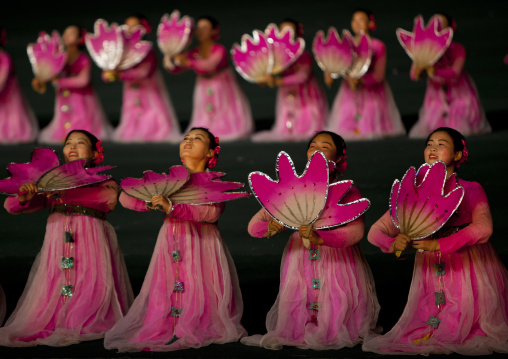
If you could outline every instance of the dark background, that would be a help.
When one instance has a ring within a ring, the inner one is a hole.
[[[245,33],[290,16],[303,22],[308,50],[316,31],[332,26],[348,29],[352,10],[361,6],[374,10],[378,29],[373,35],[385,42],[388,51],[387,76],[407,129],[415,120],[424,95],[425,83],[409,81],[410,61],[395,37],[396,27],[411,29],[414,16],[420,13],[427,19],[436,11],[445,11],[456,17],[458,29],[455,39],[467,48],[466,68],[475,81],[494,133],[468,138],[470,161],[461,168],[460,177],[480,182],[487,192],[494,220],[494,234],[491,239],[504,263],[508,263],[508,221],[506,178],[508,171],[505,148],[508,141],[508,68],[502,60],[508,51],[508,1],[428,1],[424,2],[380,1],[304,1],[281,2],[261,0],[256,2],[234,1],[92,1],[84,3],[55,1],[41,2],[22,1],[1,3],[0,24],[7,29],[9,41],[6,49],[13,57],[23,91],[43,127],[53,116],[54,95],[51,89],[44,95],[37,95],[30,87],[32,74],[26,51],[27,43],[35,41],[38,31],[63,30],[66,26],[77,23],[91,30],[96,19],[101,17],[110,22],[121,22],[132,13],[146,14],[154,29],[162,15],[175,9],[194,17],[208,13],[218,18],[222,29],[220,42],[229,48]],[[256,200],[251,198],[229,203],[219,223],[219,228],[236,264],[245,305],[243,323],[250,334],[265,333],[264,319],[278,292],[280,261],[289,231],[270,239],[253,239],[247,233],[247,223],[260,207]],[[388,197],[393,180],[401,177],[410,165],[419,166],[423,161],[423,141],[403,137],[386,140],[348,143],[348,171],[345,178],[353,179],[364,197],[371,199],[372,205],[366,215],[366,231],[388,208]],[[0,282],[6,292],[8,314],[13,310],[26,282],[30,268],[44,237],[47,211],[14,216],[0,210]],[[257,358],[262,357],[383,357],[370,353],[363,353],[360,348],[321,352],[286,349],[276,352],[235,344],[219,345],[167,354],[155,353],[119,354],[104,350],[100,340],[62,348],[39,347],[24,349],[0,348],[0,357],[124,357],[128,356],[171,357]],[[119,207],[107,219],[115,228],[125,258],[134,291],[138,292],[146,272],[162,220],[158,213],[138,213]],[[388,331],[400,316],[406,301],[412,274],[413,254],[405,261],[397,261],[393,255],[383,254],[363,238],[361,246],[372,269],[381,306],[379,323]],[[275,176],[275,157],[282,149],[290,153],[300,173],[305,163],[305,143],[254,144],[244,140],[221,144],[222,150],[217,170],[226,172],[229,180],[246,182],[249,173],[256,170]],[[118,181],[127,176],[139,178],[144,170],[164,171],[179,161],[177,146],[160,144],[130,145],[105,143],[105,163],[118,166],[111,172]],[[183,129],[190,118],[195,75],[188,73],[177,75],[163,74]],[[239,78],[239,82],[249,99],[258,129],[271,127],[275,105],[275,90],[257,87]],[[93,82],[112,124],[118,123],[121,102],[121,83],[105,84],[100,80],[100,70],[94,65]],[[27,162],[34,144],[0,147],[0,168],[11,162]],[[326,90],[330,106],[338,90],[338,83]],[[323,72],[316,66],[315,73],[321,82]],[[6,171],[0,171],[0,178],[8,176]],[[155,41],[155,31],[147,39]],[[61,153],[61,147],[56,146],[57,153]]]

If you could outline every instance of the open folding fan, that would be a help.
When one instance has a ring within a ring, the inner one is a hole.
[[[65,65],[67,57],[59,34],[54,30],[51,36],[44,32],[41,32],[38,37],[36,43],[30,43],[27,47],[27,51],[34,75],[43,83],[49,82],[61,72]]]
[[[143,26],[138,26],[131,34],[127,34],[124,27],[113,22],[109,27],[107,22],[102,19],[98,19],[94,25],[94,34],[88,33],[85,38],[85,42],[90,55],[96,64],[103,70],[112,70],[116,69],[123,70],[133,67],[144,59],[152,47],[150,42],[141,40],[145,32]]]
[[[170,58],[182,52],[191,42],[194,25],[194,21],[191,17],[187,16],[180,17],[180,13],[178,10],[174,10],[171,15],[165,14],[161,19],[161,21],[158,27],[157,36],[157,43],[162,53]],[[169,67],[174,66],[170,61],[166,63]]]
[[[307,163],[304,173],[300,176],[297,175],[292,161],[288,154],[284,152],[280,152],[277,158],[277,170],[279,180],[275,181],[265,174],[260,172],[252,172],[249,176],[249,183],[253,192],[260,203],[273,219],[288,228],[296,230],[303,225],[311,225],[315,229],[323,229],[338,226],[349,222],[357,218],[367,210],[370,205],[369,201],[364,199],[350,203],[339,204],[339,202],[352,185],[352,181],[343,181],[329,185],[329,172],[327,160],[321,152],[316,151]],[[308,238],[302,238],[304,245],[309,249],[310,243]],[[274,234],[267,233],[266,237]]]
[[[425,163],[416,171],[414,167],[409,168],[400,182],[397,178],[393,183],[390,198],[390,212],[393,223],[402,233],[407,235],[413,240],[423,239],[433,234],[443,227],[459,206],[464,194],[463,186],[458,186],[454,174],[447,179],[446,165],[441,161],[437,161],[431,165]],[[400,251],[395,254],[400,257]]]
[[[343,30],[343,37],[348,40],[353,50],[354,55],[353,62],[347,73],[349,77],[358,79],[362,77],[368,70],[371,63],[372,55],[371,46],[371,42],[370,38],[367,34],[363,33],[358,40],[347,30]]]
[[[328,29],[328,35],[325,37],[324,31],[318,31],[314,39],[312,48],[317,63],[323,71],[329,73],[331,77],[335,79],[346,73],[348,69],[352,66],[354,58],[354,54],[349,40],[344,37],[341,39],[337,31],[333,26]]]
[[[417,68],[421,70],[425,69],[433,65],[443,54],[451,43],[453,35],[453,29],[447,28],[439,31],[439,24],[440,18],[436,15],[432,17],[425,28],[423,17],[420,15],[415,18],[414,22],[413,33],[399,28],[395,32],[401,45],[412,60]]]
[[[291,66],[302,54],[305,48],[305,42],[303,38],[295,38],[294,30],[290,27],[287,27],[283,30],[281,32],[276,24],[270,23],[265,30],[265,33],[267,40],[270,45],[270,50],[273,55],[273,64],[271,72],[274,76],[282,72]]]
[[[241,39],[241,46],[236,43],[232,47],[231,52],[232,60],[237,71],[244,79],[250,82],[257,83],[265,81],[265,76],[271,73],[273,66],[273,55],[270,49],[270,46],[264,33],[258,30],[254,30],[252,38],[249,34],[244,34]]]

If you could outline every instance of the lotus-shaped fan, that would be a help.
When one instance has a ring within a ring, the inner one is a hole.
[[[422,70],[434,65],[437,60],[441,57],[451,43],[453,35],[453,29],[447,28],[439,31],[440,19],[437,15],[433,16],[425,28],[423,17],[420,15],[415,18],[414,22],[413,33],[399,28],[396,32],[399,42],[412,60],[417,68]]]
[[[316,60],[321,69],[325,72],[329,73],[332,78],[336,79],[347,72],[353,64],[354,54],[349,40],[344,35],[342,40],[334,27],[330,27],[326,38],[323,31],[319,31],[314,38],[312,49]]]
[[[124,40],[124,44],[122,56],[121,60],[117,68],[120,70],[125,70],[130,68],[140,63],[148,54],[152,47],[151,42],[142,40],[142,38],[145,34],[146,30],[143,26],[138,26],[129,33],[127,32],[127,28],[125,25],[121,27],[122,31],[122,35]]]
[[[194,21],[191,17],[187,16],[180,17],[180,13],[178,10],[174,10],[171,15],[165,14],[161,19],[161,21],[158,27],[157,35],[158,39],[157,38],[158,45],[163,54],[169,56],[170,58],[182,52],[191,42],[194,25]]]
[[[459,206],[465,193],[463,187],[457,185],[454,174],[447,181],[446,174],[446,165],[441,161],[437,161],[431,165],[425,163],[416,171],[414,167],[409,168],[400,182],[395,180],[392,187],[390,198],[390,212],[393,223],[402,233],[407,235],[413,240],[423,239],[431,235],[443,227]]]
[[[59,34],[54,30],[50,37],[46,32],[40,33],[36,43],[27,45],[27,51],[34,75],[42,82],[49,82],[61,72],[66,63],[67,55],[63,49],[63,45]]]
[[[274,76],[282,72],[291,66],[302,54],[305,48],[305,43],[304,39],[300,37],[295,39],[294,31],[291,27],[287,27],[280,32],[278,26],[272,23],[267,26],[265,33],[267,40],[270,45],[270,48],[273,55],[273,64],[271,72]]]
[[[29,163],[12,163],[8,165],[7,169],[11,176],[11,177],[1,180],[0,181],[0,193],[12,195],[18,193],[20,187],[27,183],[36,183],[41,176],[49,170],[58,166],[59,164],[59,160],[53,149],[43,148],[37,148],[33,150],[31,159]]]
[[[348,30],[343,30],[343,38],[347,39],[352,47],[354,55],[353,63],[347,73],[349,77],[358,79],[362,77],[368,70],[371,63],[372,55],[371,46],[371,42],[370,38],[367,34],[363,33],[357,41]]]
[[[252,37],[247,34],[242,35],[241,46],[235,43],[231,51],[232,60],[237,71],[244,79],[250,82],[256,83],[264,81],[266,75],[271,73],[273,65],[273,55],[271,51],[270,46],[263,32],[254,29]]]
[[[116,23],[112,23],[110,27],[104,19],[98,19],[94,25],[94,34],[88,33],[85,38],[85,42],[90,55],[96,64],[103,70],[115,70],[121,62],[124,50],[124,39],[121,28]]]
[[[274,220],[288,228],[296,230],[303,225],[313,225],[313,229],[326,229],[347,223],[357,218],[369,208],[370,204],[369,200],[363,199],[349,203],[340,203],[345,194],[351,187],[353,181],[343,181],[335,183],[329,186],[329,172],[327,160],[321,152],[317,151],[312,156],[307,163],[304,173],[300,177],[296,174],[292,160],[285,152],[278,153],[277,166],[278,180],[274,181],[265,174],[260,172],[252,172],[249,176],[249,183],[257,199]],[[310,248],[310,241],[306,238],[302,238],[304,245]]]

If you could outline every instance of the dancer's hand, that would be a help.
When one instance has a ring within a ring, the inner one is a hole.
[[[324,80],[325,84],[329,87],[331,87],[334,81],[334,80],[331,75],[328,72],[324,72]]]
[[[395,238],[390,247],[389,253],[390,252],[403,251],[407,248],[411,241],[410,237],[404,234],[400,233],[395,237]]]
[[[20,204],[23,204],[29,201],[34,197],[37,192],[37,187],[35,184],[31,183],[26,183],[19,188],[18,200]]]
[[[263,237],[268,238],[269,238],[272,236],[285,230],[285,227],[276,221],[272,219],[268,224],[267,232],[265,233]]]
[[[438,241],[434,239],[423,239],[421,240],[413,241],[412,246],[421,252],[426,251],[432,252],[434,251],[438,251],[440,250],[440,246]]]
[[[171,200],[170,202],[168,198],[167,198],[161,195],[153,195],[151,201],[152,205],[152,209],[160,209],[164,212],[167,213],[171,210],[172,206]]]
[[[301,238],[308,238],[311,243],[316,245],[320,245],[324,243],[323,240],[312,227],[312,226],[307,225],[303,225],[299,227],[299,234]]]

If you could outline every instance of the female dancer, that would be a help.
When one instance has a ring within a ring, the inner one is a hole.
[[[368,240],[385,252],[403,251],[410,245],[418,250],[416,254],[412,281],[406,306],[400,319],[389,332],[364,343],[363,350],[384,354],[388,353],[407,354],[449,354],[453,352],[465,355],[485,355],[494,352],[508,352],[508,274],[489,240],[492,233],[492,218],[485,192],[479,183],[458,179],[456,183],[465,189],[465,194],[457,211],[441,230],[428,239],[411,242],[409,237],[399,232],[392,222],[388,212],[370,228]],[[431,164],[439,160],[446,164],[448,177],[469,157],[465,139],[457,130],[441,126],[428,136],[424,153],[425,162]]]
[[[286,70],[277,76],[268,75],[265,82],[260,85],[279,86],[277,97],[276,107],[275,124],[270,131],[263,131],[253,136],[253,141],[299,141],[306,140],[314,133],[324,128],[327,114],[327,101],[323,90],[316,80],[312,71],[312,58],[310,54],[304,51],[298,60]],[[278,26],[281,32],[288,27],[292,28],[296,37],[303,37],[302,25],[293,19],[287,18]]]
[[[234,140],[248,137],[253,131],[253,121],[249,104],[228,62],[228,53],[224,46],[217,43],[220,29],[218,21],[214,18],[209,16],[201,16],[197,21],[195,35],[198,42],[198,46],[184,54],[176,55],[172,62],[177,66],[171,69],[167,63],[172,59],[165,59],[165,65],[167,70],[173,73],[178,73],[190,69],[194,70],[197,75],[197,79],[193,97],[194,104],[191,121],[189,127],[205,127],[223,140]]]
[[[55,143],[62,144],[69,130],[78,129],[83,129],[104,140],[108,140],[111,136],[112,128],[108,122],[98,98],[91,84],[91,62],[88,56],[80,50],[84,45],[84,36],[87,31],[77,26],[73,25],[66,28],[62,37],[67,55],[67,62],[60,77],[53,79],[56,95],[54,119],[40,132],[39,142],[46,143]],[[39,92],[44,90],[47,85],[34,78],[32,82],[32,87]]]
[[[105,220],[106,214],[115,208],[119,189],[113,179],[96,184],[54,193],[37,193],[37,187],[32,182],[22,185],[19,190],[22,195],[10,197],[5,201],[5,207],[9,213],[28,213],[50,207],[46,233],[42,248],[34,262],[24,291],[14,311],[0,330],[0,345],[15,347],[42,345],[63,346],[101,338],[127,311],[133,296],[125,265],[113,227]],[[87,166],[91,167],[102,162],[103,154],[101,143],[96,137],[84,130],[69,132],[63,150],[65,162],[81,159],[87,159]]]
[[[0,26],[0,144],[10,144],[27,142],[31,142],[36,139],[38,131],[38,126],[34,115],[23,95],[19,86],[14,70],[14,66],[10,57],[4,48],[7,42],[6,30]]]
[[[417,69],[413,63],[410,75],[412,80],[418,80],[421,71],[426,70],[428,75],[426,92],[423,105],[420,111],[418,122],[410,129],[409,137],[416,138],[425,138],[428,133],[442,126],[450,127],[460,132],[465,136],[492,132],[479,98],[475,84],[464,68],[466,53],[464,47],[458,43],[452,41],[450,46],[439,60],[432,67],[425,69]],[[449,15],[437,14],[440,18],[441,30],[451,26],[455,34],[456,28],[455,21]]]
[[[275,303],[267,315],[266,322],[268,333],[262,336],[258,335],[243,338],[241,343],[273,349],[281,349],[283,345],[320,350],[352,347],[359,343],[375,329],[379,308],[371,271],[358,244],[364,234],[364,215],[343,226],[330,230],[312,230],[310,236],[311,246],[308,251],[302,243],[301,237],[305,235],[308,226],[301,226],[298,233],[292,234],[285,248],[282,260],[279,293]],[[327,160],[336,162],[336,167],[330,175],[332,182],[338,181],[338,175],[347,169],[345,141],[335,133],[323,131],[317,133],[308,144],[307,158],[311,157],[314,152],[319,150],[325,154]],[[279,232],[285,228],[271,218],[263,208],[250,221],[248,230],[253,237],[262,237],[268,230]],[[360,192],[353,186],[342,201],[350,202],[361,198]]]
[[[359,79],[346,76],[342,82],[328,118],[327,128],[331,131],[335,131],[341,134],[344,138],[354,140],[365,140],[406,134],[402,123],[400,115],[385,77],[386,59],[386,47],[379,39],[370,38],[372,57],[368,71]],[[369,35],[376,27],[374,16],[370,11],[361,9],[353,11],[351,23],[351,27],[355,35],[356,42],[363,33]],[[325,73],[325,82],[330,86],[334,81],[329,74]]]
[[[121,71],[105,71],[102,76],[105,81],[112,81],[117,78],[124,83],[123,90],[123,102],[120,122],[113,134],[113,140],[117,142],[176,142],[180,140],[180,130],[175,112],[158,67],[155,51],[151,49],[145,58],[138,64],[132,68]],[[147,34],[152,30],[145,17],[141,15],[129,16],[125,21],[127,32],[132,32],[137,26],[143,26]]]
[[[221,237],[216,224],[224,209],[224,204],[194,205],[172,203],[161,195],[152,197],[152,206],[146,206],[144,202],[122,193],[119,199],[124,207],[139,211],[151,210],[160,206],[165,214],[163,223],[143,285],[128,314],[107,333],[105,339],[105,348],[110,349],[116,348],[120,351],[170,351],[188,348],[196,348],[215,343],[220,344],[237,341],[246,333],[240,323],[243,310],[243,304],[235,268],[231,257]],[[218,139],[205,128],[196,128],[189,131],[180,145],[180,157],[190,172],[203,172],[217,164],[219,150]]]

